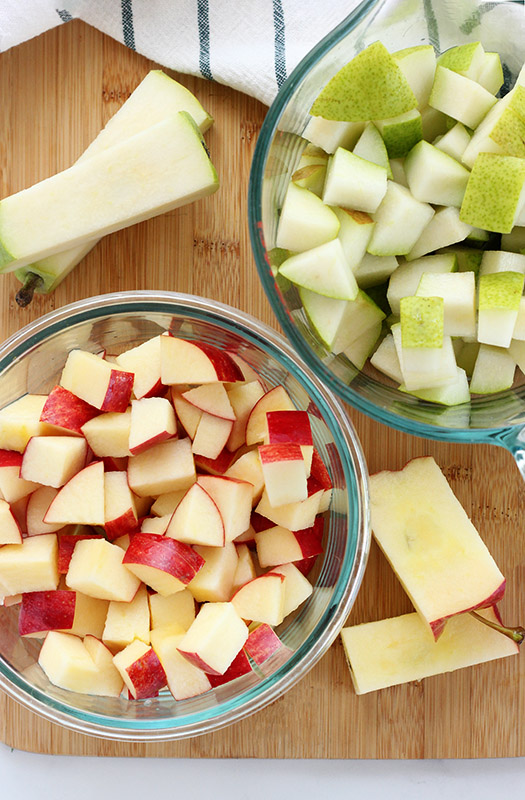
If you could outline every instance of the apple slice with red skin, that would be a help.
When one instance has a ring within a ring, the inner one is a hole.
[[[157,654],[165,671],[168,687],[175,700],[182,700],[202,694],[211,689],[210,676],[191,663],[178,651],[178,646],[184,636],[184,632],[176,624],[169,626],[151,629],[151,638],[152,646]]]
[[[104,503],[104,467],[103,462],[97,460],[75,474],[60,490],[50,505],[44,517],[44,522],[49,523],[104,525],[105,520]]]
[[[144,699],[155,696],[167,683],[166,674],[158,657],[152,647],[137,639],[113,657],[113,662],[134,699]]]
[[[222,547],[225,542],[225,525],[219,507],[205,487],[198,482],[190,488],[175,510],[166,531],[166,536],[183,543]]]
[[[139,528],[134,496],[129,487],[126,472],[116,471],[114,472],[104,472],[104,511],[105,517],[104,528],[108,541],[113,541],[123,535],[138,532]]]
[[[293,563],[287,563],[273,568],[268,574],[279,574],[284,576],[284,605],[283,614],[285,618],[311,596],[313,589],[312,585],[308,580]]]
[[[293,531],[303,530],[312,527],[314,524],[324,492],[324,490],[312,482],[310,477],[307,484],[308,492],[308,496],[306,500],[275,507],[271,505],[266,491],[264,491],[260,501],[256,508],[257,513],[271,520],[274,524],[279,525]]]
[[[129,446],[129,438],[131,422],[131,409],[129,408],[123,413],[114,412],[101,414],[85,423],[82,427],[82,432],[90,447],[98,458],[126,458],[130,455]]]
[[[50,392],[44,404],[40,417],[40,421],[56,427],[66,432],[82,434],[81,427],[93,417],[98,416],[101,412],[62,386],[57,385]]]
[[[273,507],[303,501],[307,498],[307,483],[305,463],[300,444],[289,443],[260,445],[258,449],[265,483],[265,487],[269,502]]]
[[[67,574],[75,546],[79,541],[87,539],[105,539],[101,534],[90,533],[78,534],[60,534],[58,537],[58,569],[59,573],[64,575]]]
[[[279,638],[271,626],[266,623],[261,623],[254,628],[250,633],[244,645],[244,649],[248,655],[257,665],[262,665],[272,654],[285,648],[285,646]],[[286,648],[291,653],[292,651]]]
[[[193,453],[213,460],[219,457],[220,453],[224,450],[233,426],[233,422],[207,413],[203,412],[198,424],[193,441],[192,448]]]
[[[1,496],[9,503],[13,503],[22,498],[30,494],[34,491],[39,488],[39,484],[35,482],[23,479],[20,474],[23,458],[23,454],[10,450],[0,450],[0,488]]]
[[[262,379],[255,369],[251,365],[251,364],[238,354],[231,351],[227,351],[230,356],[240,369],[243,375],[243,379],[245,383],[257,381],[262,384]],[[228,382],[225,387],[228,391],[232,386]]]
[[[80,592],[70,591],[76,596],[74,621],[72,627],[63,632],[70,633],[82,637],[88,635],[92,635],[100,639],[102,635],[109,605],[109,601],[91,597]]]
[[[131,539],[130,544],[124,555],[123,564],[138,578],[163,596],[167,596],[183,589],[199,571],[204,564],[204,559],[188,545],[165,536],[137,533]]]
[[[197,428],[203,413],[201,410],[184,399],[180,390],[181,387],[171,387],[170,393],[171,401],[173,405],[179,421],[189,437],[193,440],[195,436]]]
[[[224,448],[218,456],[214,459],[195,453],[194,457],[196,468],[210,475],[224,475],[234,462],[237,456],[236,452],[230,452],[228,449]]]
[[[57,589],[49,591],[42,591],[23,593],[18,624],[19,635],[24,636],[35,634],[44,634],[48,631],[72,628],[74,620],[76,596],[75,592]]]
[[[194,621],[178,645],[179,652],[193,664],[209,674],[218,675],[223,675],[231,664],[246,640],[249,632],[247,627],[236,611],[232,603],[228,602],[204,603]]]
[[[189,488],[196,481],[195,466],[191,448],[191,441],[188,437],[183,439],[172,439],[153,446],[138,455],[130,458],[128,466],[128,481],[131,489],[136,495],[153,497],[170,492]]]
[[[232,541],[249,527],[252,504],[252,485],[246,482],[223,476],[200,475],[197,480],[197,485],[201,486],[210,496],[217,506],[224,524],[225,541]]]
[[[85,539],[78,542],[75,546],[66,577],[66,586],[95,598],[106,600],[115,600],[125,602],[130,602],[136,594],[141,581],[128,569],[122,564],[124,553],[121,548],[103,539]],[[34,537],[26,541],[34,541],[43,537]]]
[[[18,544],[22,544],[22,535],[20,527],[12,512],[9,504],[4,500],[0,499],[0,545]]]
[[[205,384],[220,381],[234,382],[244,380],[243,372],[227,352],[207,343],[176,338],[168,334],[162,334],[160,343],[161,355],[161,380],[165,385],[180,384]]]
[[[235,415],[235,420],[226,446],[228,450],[234,452],[246,443],[246,426],[249,416],[255,405],[263,395],[264,391],[259,380],[255,380],[247,383],[233,384],[232,388],[228,390],[228,398]]]
[[[69,354],[60,379],[60,385],[79,397],[92,406],[104,412],[124,412],[130,403],[134,379],[133,373],[125,371],[93,353],[74,348]]]
[[[250,621],[265,622],[271,625],[278,625],[284,620],[284,575],[273,573],[266,573],[245,584],[234,594],[231,600],[232,604],[241,618]]]
[[[230,402],[229,397],[222,383],[216,382],[215,383],[203,384],[182,393],[182,397],[188,402],[204,413],[234,422],[236,418],[235,413]]]
[[[309,416],[306,411],[296,410],[288,411],[267,411],[268,438],[268,444],[279,444],[292,443],[299,444],[305,461],[306,475],[309,476],[311,472],[311,464],[313,456],[313,441]]]
[[[267,417],[267,412],[273,411],[290,410],[295,410],[295,406],[286,391],[282,386],[276,386],[264,394],[257,402],[253,408],[248,418],[246,425],[246,444],[249,446],[267,441],[268,434]]]
[[[253,487],[252,494],[252,505],[256,504],[261,498],[264,487],[264,478],[260,459],[256,449],[242,454],[236,460],[225,472],[225,477],[230,477],[251,483]]]
[[[29,481],[56,488],[62,487],[86,465],[87,449],[87,442],[83,437],[69,436],[37,436],[30,439],[24,452],[20,472],[20,477]]]
[[[316,556],[323,552],[322,540],[324,524],[324,520],[319,517],[311,528],[301,531],[291,531],[281,526],[275,526],[257,533],[255,537],[258,559],[261,567],[271,567]]]
[[[241,649],[228,668],[223,675],[219,675],[209,674],[208,677],[212,688],[218,687],[238,678],[253,671],[253,670],[244,649]]]
[[[131,404],[131,420],[129,438],[129,450],[132,455],[136,455],[154,445],[177,436],[177,429],[174,409],[168,399],[160,397],[146,397],[139,400],[133,400]]]
[[[315,447],[313,448],[312,459],[310,474],[310,478],[316,481],[324,490],[319,509],[319,514],[329,509],[332,495],[333,485],[329,473],[324,462]]]
[[[0,448],[11,451],[23,452],[31,436],[56,433],[55,429],[40,420],[40,416],[46,400],[46,395],[26,394],[0,409]]]
[[[162,384],[160,372],[160,336],[156,336],[124,352],[116,357],[116,363],[125,370],[134,374],[133,392],[136,398],[160,396],[164,392],[166,387]]]

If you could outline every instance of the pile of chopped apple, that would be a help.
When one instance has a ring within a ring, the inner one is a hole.
[[[69,353],[58,385],[47,395],[26,395],[0,410],[0,593],[5,606],[19,605],[19,635],[44,639],[38,661],[52,684],[81,693],[118,696],[126,686],[132,698],[154,697],[166,684],[176,700],[194,696],[251,671],[277,651],[287,652],[275,629],[313,593],[307,576],[323,549],[324,512],[330,504],[332,482],[313,441],[308,412],[297,409],[282,385],[270,389],[242,357],[200,341],[190,341],[165,333],[112,357],[76,349]]]
[[[356,692],[360,694],[517,654],[525,630],[503,628],[497,606],[505,592],[505,580],[490,553],[432,457],[412,459],[401,471],[383,471],[370,477],[371,520],[374,536],[412,602],[415,611],[401,616],[344,628],[341,635]]]
[[[308,141],[285,194],[272,256],[282,288],[296,284],[300,308],[291,312],[306,320],[325,350],[362,369],[367,362],[398,385],[400,390],[446,406],[469,402],[471,395],[497,392],[512,387],[517,366],[525,372],[525,301],[523,294],[525,263],[525,70],[521,70],[513,88],[499,100],[496,95],[504,83],[499,54],[486,52],[479,41],[454,47],[437,57],[431,45],[416,46],[390,54],[378,41],[357,55],[330,80],[313,104],[303,137]]]

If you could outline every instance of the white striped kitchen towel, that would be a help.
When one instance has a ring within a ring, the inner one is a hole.
[[[359,4],[359,0],[258,0],[0,0],[0,51],[4,51],[57,25],[79,18],[169,69],[218,81],[255,97],[269,105],[286,78],[305,54]]]

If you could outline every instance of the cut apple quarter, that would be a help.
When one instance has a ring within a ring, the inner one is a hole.
[[[140,584],[140,580],[122,564],[124,553],[121,548],[102,539],[84,539],[76,543],[66,577],[67,587],[99,599],[129,602],[133,599]],[[31,541],[38,541],[44,537],[34,537]]]
[[[204,559],[188,545],[163,535],[138,533],[133,536],[123,558],[123,565],[140,580],[163,596],[167,596],[184,589],[185,587],[197,573],[204,563]]]
[[[225,531],[222,517],[217,505],[208,492],[199,483],[195,483],[187,492],[176,508],[166,531],[167,536],[184,543],[223,547],[225,540]]]
[[[36,591],[47,591],[57,589],[59,578],[57,566],[57,555],[58,547],[56,534],[46,534],[40,536],[25,538],[21,544],[7,544],[0,547],[0,585],[6,590],[6,594],[13,595],[20,593]]]
[[[370,477],[371,521],[374,535],[416,608],[436,638],[442,633],[447,618],[472,609],[487,607],[499,601],[504,593],[505,580],[481,538],[433,458],[425,457],[411,460],[403,470],[396,472],[384,471]]]
[[[193,623],[178,645],[179,652],[193,664],[209,674],[218,675],[224,674],[244,644],[249,634],[247,626],[241,619],[232,603],[205,603],[201,608]]]
[[[214,547],[196,546],[195,550],[203,558],[205,563],[187,587],[197,602],[225,602],[229,600],[233,592],[234,579],[238,562],[237,547],[232,543],[227,541],[223,547]]]
[[[129,449],[131,454],[135,455],[146,450],[153,445],[176,436],[177,432],[175,413],[172,405],[166,398],[156,397],[149,397],[138,400],[133,400],[131,404],[131,418],[129,438]]]
[[[285,390],[282,386],[276,386],[265,393],[258,401],[253,408],[248,418],[246,425],[246,444],[249,446],[268,441],[268,428],[266,414],[271,411],[296,410],[293,402]]]
[[[303,501],[307,499],[307,490],[306,469],[302,451],[300,445],[290,442],[264,445],[259,446],[259,452],[268,500],[272,506],[276,506]]]
[[[51,630],[55,630],[72,628],[74,622],[76,593],[66,590],[52,590],[50,591],[43,591],[23,593],[19,616],[18,629],[21,636],[40,634],[44,634]]]
[[[55,426],[65,432],[82,433],[81,429],[84,424],[101,412],[62,386],[56,385],[46,399],[40,417],[40,422]]]
[[[255,621],[275,626],[280,624],[284,618],[285,586],[284,588],[285,576],[277,573],[267,573],[249,582],[239,589],[232,597],[232,603],[241,618],[250,621]]]
[[[179,632],[176,626],[164,627],[152,629],[151,634],[152,647],[160,660],[165,673],[168,687],[175,700],[182,700],[202,694],[210,690],[211,686],[210,679],[203,670],[197,667],[181,654],[178,648],[184,637],[184,632]]]
[[[8,503],[4,500],[0,500],[0,545],[17,544],[22,544],[22,535],[18,524],[14,516]]]
[[[85,466],[87,453],[87,444],[84,438],[69,436],[37,436],[30,439],[25,449],[19,475],[24,479],[55,488],[62,487]]]
[[[105,412],[125,412],[130,402],[134,378],[133,373],[129,373],[91,352],[75,349],[70,352],[61,375],[60,385],[95,408]]]
[[[166,675],[159,659],[153,648],[138,639],[136,639],[112,658],[113,662],[134,699],[145,699],[156,695],[166,684]]]
[[[240,368],[228,353],[212,345],[203,342],[189,341],[169,335],[164,333],[161,337],[161,380],[165,385],[182,384],[204,384],[218,382],[230,382],[243,381],[244,377]]]
[[[217,506],[224,524],[225,538],[226,542],[232,541],[249,527],[251,514],[253,490],[250,483],[230,477],[223,476],[199,475],[197,482],[210,496]]]
[[[123,369],[134,374],[133,392],[136,398],[156,396],[166,388],[162,385],[160,373],[160,336],[156,336],[131,349],[124,352],[117,356],[116,363]]]
[[[104,466],[102,460],[92,463],[75,474],[60,490],[50,505],[44,518],[44,522],[49,523],[103,525],[105,521],[104,502]]]
[[[51,630],[47,635],[40,651],[38,662],[50,681],[56,686],[80,693],[95,694],[100,671],[80,638],[70,634]]]
[[[261,665],[274,653],[279,651],[285,647],[271,626],[266,623],[261,623],[254,628],[250,633],[244,645],[244,650],[257,665]]]
[[[201,411],[226,420],[235,421],[236,417],[227,393],[222,383],[217,382],[201,385],[187,391],[182,394],[183,398]]]

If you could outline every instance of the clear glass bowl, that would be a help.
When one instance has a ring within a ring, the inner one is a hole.
[[[481,40],[486,50],[500,52],[508,89],[525,60],[525,10],[522,2],[470,0],[366,0],[304,58],[281,89],[263,124],[254,155],[249,186],[249,218],[252,246],[261,281],[282,328],[302,358],[329,387],[347,402],[372,418],[408,433],[428,438],[469,442],[490,442],[507,447],[513,454],[524,476],[525,384],[516,385],[510,390],[494,395],[474,398],[470,403],[448,408],[424,401],[398,391],[392,382],[368,365],[359,372],[344,355],[334,357],[326,352],[310,330],[295,287],[275,278],[276,269],[272,262],[279,213],[289,181],[306,143],[302,137],[311,104],[331,76],[366,46],[379,39],[391,51],[430,42],[439,53],[456,44]]]
[[[0,688],[20,703],[49,720],[83,733],[126,741],[155,741],[181,738],[210,732],[239,720],[266,706],[293,686],[321,658],[336,637],[354,602],[366,564],[370,539],[366,465],[358,439],[339,402],[279,334],[252,317],[233,308],[195,296],[162,292],[137,291],[98,296],[65,306],[28,325],[6,341],[0,349],[0,408],[26,392],[48,393],[56,383],[69,351],[74,347],[117,354],[168,329],[188,339],[198,339],[238,353],[253,365],[268,386],[284,385],[298,409],[309,410],[315,443],[330,473],[335,487],[327,519],[325,552],[319,570],[316,565],[314,593],[291,621],[284,623],[279,633],[292,652],[286,659],[277,654],[252,673],[195,698],[176,702],[166,689],[157,698],[140,701],[89,696],[69,692],[51,685],[36,662],[40,645],[37,640],[18,637],[17,607],[0,608]]]

